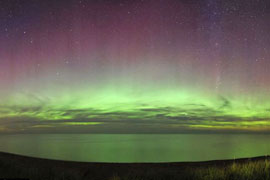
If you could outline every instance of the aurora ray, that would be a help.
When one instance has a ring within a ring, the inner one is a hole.
[[[97,1],[37,1],[15,0],[13,4],[8,1],[0,1],[1,12],[0,31],[0,133],[21,132],[107,132],[122,133],[155,132],[159,133],[204,132],[266,132],[270,130],[270,44],[269,3],[265,1],[216,1],[156,0],[114,1],[105,0]]]

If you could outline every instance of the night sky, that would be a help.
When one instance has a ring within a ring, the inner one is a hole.
[[[209,132],[269,132],[270,128],[270,0],[264,0],[91,0],[0,0],[0,133],[186,133]]]

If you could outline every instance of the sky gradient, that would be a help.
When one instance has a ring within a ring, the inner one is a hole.
[[[266,0],[147,0],[87,0],[61,0],[55,1],[17,0],[7,1],[0,1],[0,133],[186,133],[209,132],[270,132],[270,2]]]

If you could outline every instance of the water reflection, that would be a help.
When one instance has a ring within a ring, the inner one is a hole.
[[[161,162],[184,161],[197,161],[221,159],[227,159],[245,157],[258,156],[270,154],[270,145],[269,141],[270,135],[225,134],[227,135],[215,134],[152,134],[150,135],[142,134],[69,134],[31,134],[27,135],[0,135],[0,151],[10,152],[20,154],[37,157],[77,161],[113,162]]]

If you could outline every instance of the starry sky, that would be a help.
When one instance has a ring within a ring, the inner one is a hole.
[[[101,0],[0,0],[0,133],[184,133],[249,132],[264,133],[270,131],[270,0]]]

